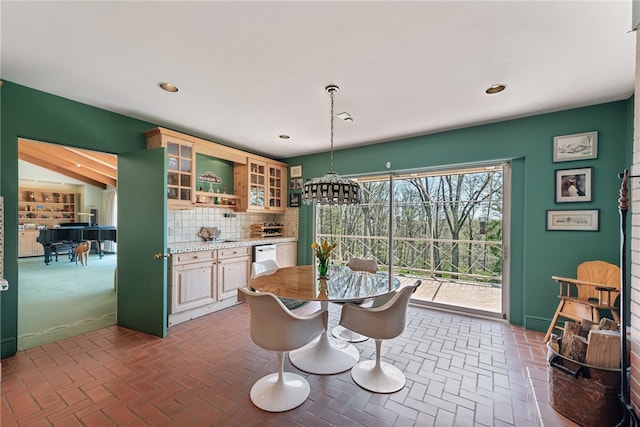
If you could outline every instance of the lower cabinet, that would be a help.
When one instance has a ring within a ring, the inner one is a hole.
[[[251,263],[251,247],[241,247],[237,248],[222,249],[218,250],[218,299],[223,299],[237,296],[237,289],[240,287],[247,287],[250,275]]]
[[[249,278],[251,259],[251,247],[239,247],[215,250],[191,252],[172,255],[170,283],[170,299],[169,326],[183,322],[237,304],[237,287],[247,287]]]
[[[39,230],[22,230],[18,232],[18,256],[20,257],[39,256],[44,255],[44,249],[43,245],[36,241],[39,235]]]
[[[216,281],[217,271],[216,267],[217,251],[201,251],[173,255],[172,260],[171,289],[171,302],[170,313],[175,313],[198,307],[216,301]]]
[[[279,267],[291,267],[297,265],[297,242],[287,242],[276,244],[276,261]]]

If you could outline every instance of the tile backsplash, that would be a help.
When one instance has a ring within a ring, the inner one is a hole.
[[[196,207],[190,210],[169,210],[167,219],[168,233],[168,244],[199,241],[200,239],[197,234],[202,226],[211,227],[216,227],[221,231],[220,238],[227,239],[250,239],[251,224],[269,222],[280,223],[284,225],[284,233],[286,237],[298,237],[298,208],[288,208],[284,214],[246,213],[237,213],[230,209],[219,208]],[[225,214],[230,216],[225,218]]]

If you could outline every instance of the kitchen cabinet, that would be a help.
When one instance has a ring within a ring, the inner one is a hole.
[[[237,287],[247,287],[249,279],[251,262],[251,247],[236,247],[220,249],[172,254],[170,282],[170,301],[169,326],[177,324],[237,304]]]
[[[217,251],[206,251],[192,252],[181,254],[177,254],[172,257],[171,292],[171,313],[177,313],[202,306],[216,301],[217,267],[216,263],[217,255]]]
[[[285,183],[286,179],[286,166],[275,165],[267,163],[268,178],[267,199],[267,209],[281,211],[286,211],[286,203],[285,199],[286,195],[286,187]]]
[[[297,242],[287,242],[276,244],[276,261],[279,267],[289,267],[297,265]]]
[[[36,240],[39,235],[39,230],[24,230],[18,232],[18,256],[21,257],[39,256],[44,255],[44,247],[39,243]]]
[[[191,209],[198,205],[204,207],[227,207],[244,212],[249,211],[275,213],[285,213],[287,190],[286,191],[287,164],[212,142],[170,130],[158,127],[145,132],[147,139],[147,148],[167,147],[167,192],[169,209]],[[233,163],[233,194],[219,193],[220,189],[213,193],[205,194],[204,187],[196,192],[196,155]]]
[[[43,225],[48,228],[52,228],[60,223],[73,222],[77,221],[76,207],[77,195],[75,192],[62,191],[54,189],[32,188],[20,187],[18,193],[18,224],[28,224]]]
[[[240,198],[238,211],[247,211],[277,213],[285,212],[286,208],[286,188],[285,184],[286,180],[286,164],[273,162],[268,161],[264,159],[248,157],[247,164],[237,164],[234,170],[234,191]]]
[[[247,287],[250,275],[251,261],[251,247],[239,247],[235,248],[222,249],[218,250],[218,299],[222,300],[226,298],[236,297],[238,287]]]
[[[194,201],[195,179],[194,175],[195,163],[195,154],[194,143],[188,140],[179,138],[174,132],[164,132],[164,129],[157,128],[144,133],[147,137],[147,148],[153,148],[166,147],[167,155],[167,207],[170,209],[192,209]]]

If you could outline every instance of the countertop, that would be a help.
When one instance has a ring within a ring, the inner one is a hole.
[[[271,237],[269,238],[239,239],[232,239],[222,242],[216,242],[212,241],[208,242],[202,241],[176,243],[169,245],[169,254],[180,253],[202,251],[238,247],[283,243],[288,242],[293,242],[297,241],[297,237]]]

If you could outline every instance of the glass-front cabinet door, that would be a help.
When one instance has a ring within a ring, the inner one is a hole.
[[[249,207],[253,208],[257,207],[261,208],[265,208],[266,180],[266,164],[249,159]]]
[[[240,198],[237,211],[247,211],[277,213],[282,213],[286,211],[286,176],[287,168],[286,164],[282,163],[269,162],[268,159],[247,157],[247,165],[236,163],[234,167],[234,191]]]
[[[169,205],[176,204],[186,204],[191,207],[192,202],[193,186],[192,188],[193,178],[193,149],[191,145],[172,141],[167,141],[167,196]]]
[[[163,135],[155,129],[147,133],[147,144],[148,148],[166,147],[167,163],[167,207],[170,209],[187,209],[193,207],[194,191],[194,180],[195,150],[192,142],[181,140],[168,135]]]
[[[271,209],[283,209],[286,207],[284,186],[286,171],[285,167],[273,165],[268,165],[269,178],[268,207]]]
[[[167,193],[169,201],[173,200],[186,201],[191,202],[192,196],[192,173],[193,162],[192,157],[193,151],[191,146],[169,141],[167,144],[167,157],[168,155],[167,168],[168,186]]]

